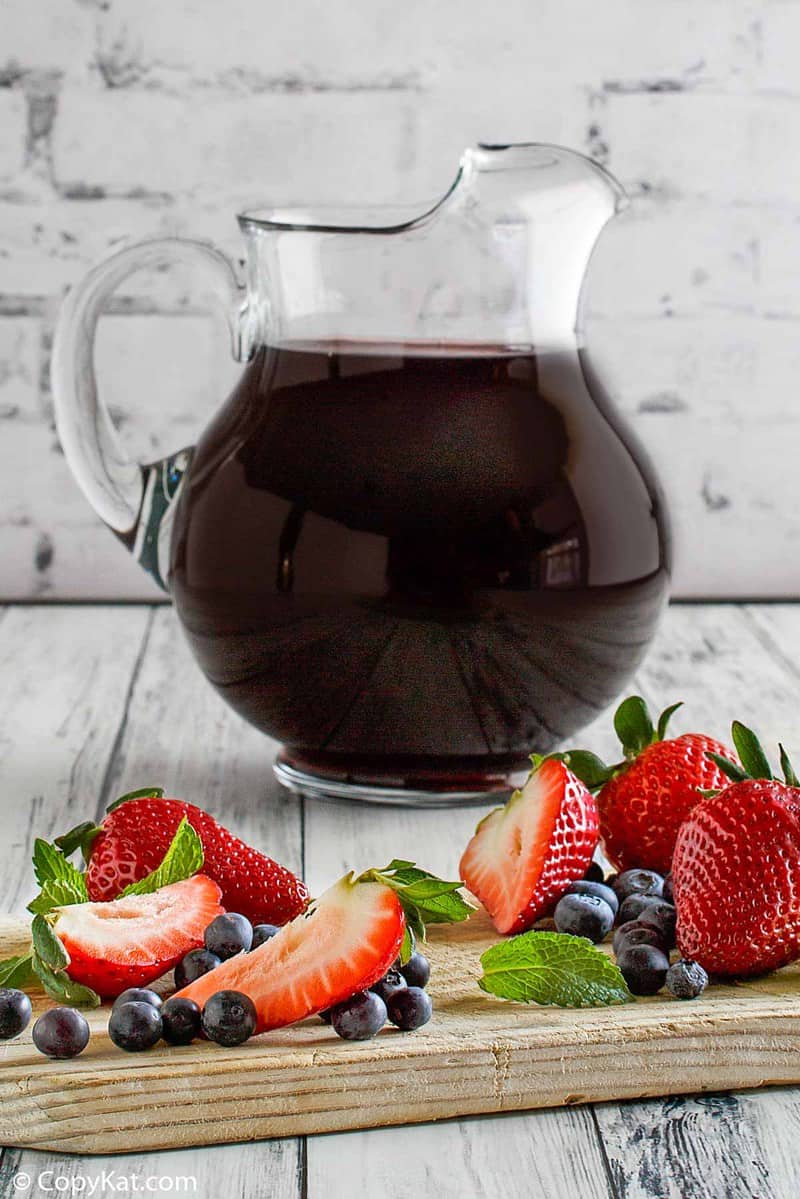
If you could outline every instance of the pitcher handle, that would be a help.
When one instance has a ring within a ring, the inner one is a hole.
[[[98,396],[94,366],[94,345],[98,319],[109,296],[130,274],[145,267],[156,268],[179,262],[201,266],[212,279],[214,297],[222,307],[230,329],[233,357],[242,362],[252,355],[251,321],[245,286],[239,282],[233,263],[217,248],[199,241],[165,238],[141,242],[121,250],[91,270],[65,297],[56,327],[51,372],[57,432],[68,463],[91,506],[165,591],[170,531],[180,485],[192,458],[192,445],[153,463],[137,463],[128,456],[113,426],[107,406]]]

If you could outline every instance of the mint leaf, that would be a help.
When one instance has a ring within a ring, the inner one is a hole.
[[[137,882],[126,887],[118,898],[130,895],[140,895],[152,893],[164,886],[185,880],[198,873],[202,868],[204,860],[203,848],[199,837],[184,815],[181,820],[173,839],[160,865],[152,872]]]
[[[484,973],[478,984],[485,992],[510,1000],[565,1007],[589,1007],[625,1003],[632,997],[616,964],[588,939],[557,933],[531,931],[506,940],[486,950],[480,958]]]
[[[40,893],[28,906],[28,911],[34,914],[47,914],[55,908],[88,902],[88,896],[84,887],[77,886],[67,880],[55,880],[45,884]]]
[[[31,925],[33,955],[47,966],[57,971],[62,970],[69,965],[70,958],[62,943],[42,914],[36,914]]]
[[[22,954],[0,962],[0,986],[10,988],[25,989],[35,984],[36,978],[33,968],[32,953]]]
[[[402,965],[406,964],[414,952],[415,948],[415,938],[411,929],[407,926],[404,932],[403,941],[402,939],[399,955],[400,961]]]
[[[98,1007],[101,1002],[100,996],[90,988],[73,980],[62,970],[53,969],[34,952],[33,957],[33,968],[47,994],[61,1003],[71,1006],[81,1006]]]
[[[404,911],[408,928],[417,939],[425,940],[426,924],[443,923],[458,923],[468,918],[474,909],[460,896],[461,880],[451,881],[443,880],[406,860],[394,859],[388,866],[380,870],[368,870],[361,875],[357,881],[375,881],[389,887],[397,894]]]
[[[34,842],[33,859],[33,867],[35,876],[42,889],[39,895],[28,906],[28,910],[36,914],[43,914],[58,906],[87,902],[89,898],[85,878],[56,846],[38,837]]]

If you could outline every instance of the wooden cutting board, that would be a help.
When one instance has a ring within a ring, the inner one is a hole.
[[[88,1014],[93,1036],[86,1051],[73,1061],[51,1062],[33,1049],[30,1032],[0,1046],[0,1145],[100,1154],[280,1137],[606,1100],[800,1082],[800,965],[756,981],[710,988],[703,998],[688,1003],[661,996],[613,1008],[570,1010],[509,1004],[484,994],[477,988],[480,952],[498,939],[482,913],[464,925],[431,929],[433,1021],[415,1033],[401,1033],[390,1026],[371,1042],[343,1042],[315,1017],[294,1027],[265,1034],[233,1050],[200,1041],[184,1048],[161,1046],[141,1054],[125,1054],[106,1037],[107,1007]],[[26,942],[24,923],[0,916],[0,958],[20,951]],[[44,996],[34,999],[35,1013],[48,1006]]]

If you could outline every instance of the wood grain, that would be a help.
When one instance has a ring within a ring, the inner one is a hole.
[[[344,1043],[317,1019],[261,1036],[237,1049],[226,1050],[200,1042],[177,1051],[163,1046],[135,1058],[120,1053],[106,1037],[107,1006],[88,1015],[94,1036],[85,1054],[67,1063],[53,1063],[36,1054],[28,1032],[4,1046],[0,1070],[0,1141],[14,1145],[92,1153],[167,1148],[418,1122],[473,1114],[581,1104],[592,1101],[800,1081],[800,965],[747,985],[716,986],[690,1005],[664,996],[617,1007],[576,1011],[507,1004],[478,990],[479,954],[498,939],[487,918],[480,912],[464,926],[432,929],[429,948],[436,1019],[415,1037],[389,1029],[370,1043]],[[5,956],[18,950],[21,927],[0,925],[0,952]]]

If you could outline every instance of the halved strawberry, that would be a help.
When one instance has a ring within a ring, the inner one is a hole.
[[[248,994],[257,1008],[257,1032],[285,1026],[341,1002],[382,978],[398,955],[407,925],[402,904],[394,889],[379,882],[360,881],[351,873],[332,886],[302,915],[283,927],[279,933],[251,952],[231,958],[176,993],[203,1006],[210,996],[223,989],[232,989]]]
[[[559,760],[547,758],[532,771],[523,789],[515,793],[504,807],[496,809],[480,822],[460,861],[460,875],[470,890],[482,902],[499,933],[523,932],[550,909],[571,883],[584,876],[598,840],[598,817],[594,800],[585,785]]]
[[[133,895],[112,901],[76,904],[54,909],[52,928],[71,958],[66,970],[70,978],[91,988],[104,998],[113,998],[130,986],[144,986],[169,970],[191,949],[201,946],[207,925],[224,910],[220,903],[220,887],[202,873],[144,895]]]

